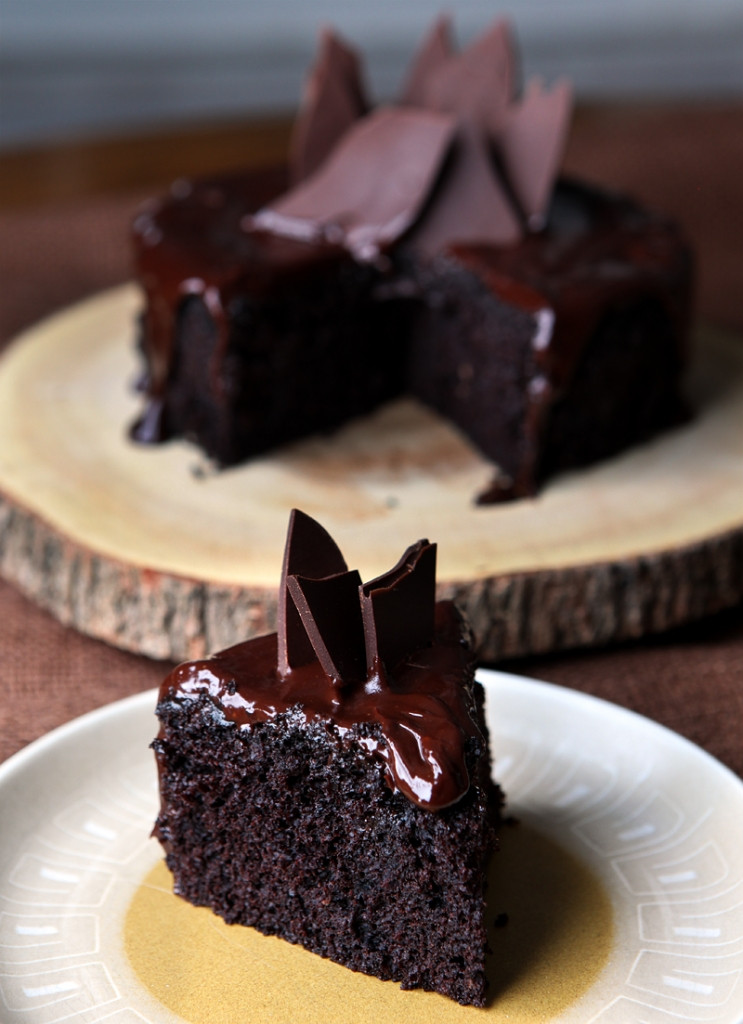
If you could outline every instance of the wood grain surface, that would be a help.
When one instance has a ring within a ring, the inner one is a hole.
[[[187,442],[144,448],[128,441],[127,428],[138,410],[134,325],[141,300],[135,286],[124,286],[82,303],[32,329],[11,347],[0,365],[0,418],[1,572],[62,621],[128,650],[174,659],[201,655],[273,628],[279,567],[289,509],[298,506],[321,520],[365,579],[391,568],[407,545],[423,534],[439,543],[439,592],[455,598],[473,623],[482,657],[491,660],[643,636],[730,606],[743,596],[743,350],[737,339],[709,329],[700,332],[689,384],[696,413],[691,423],[601,465],[555,478],[537,498],[482,508],[473,502],[495,471],[447,422],[411,400],[399,400],[327,437],[309,439],[219,473]]]

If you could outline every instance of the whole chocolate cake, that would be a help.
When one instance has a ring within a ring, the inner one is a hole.
[[[629,199],[556,176],[570,116],[571,91],[563,81],[548,89],[535,80],[520,89],[510,31],[501,21],[462,52],[455,50],[447,21],[439,21],[422,44],[398,104],[370,110],[356,53],[326,32],[294,133],[289,181],[274,180],[273,195],[261,193],[254,175],[175,184],[169,197],[139,214],[134,231],[137,271],[146,299],[141,338],[146,406],[132,436],[147,443],[181,435],[194,441],[221,465],[231,464],[313,432],[330,430],[402,393],[410,393],[454,422],[500,471],[486,500],[529,495],[554,471],[607,457],[678,421],[684,412],[678,388],[685,357],[692,275],[689,248],[675,224]]]
[[[363,585],[356,571],[349,571],[335,543],[315,521],[295,510],[290,521],[280,590],[278,633],[245,642],[205,660],[180,665],[162,683],[157,711],[162,728],[155,743],[162,805],[154,831],[165,848],[177,893],[196,905],[208,906],[230,923],[240,923],[283,938],[358,971],[447,995],[463,1004],[483,1006],[486,992],[486,868],[495,845],[502,798],[491,778],[482,689],[476,684],[469,631],[451,602],[435,602],[435,546],[419,540],[389,573]]]

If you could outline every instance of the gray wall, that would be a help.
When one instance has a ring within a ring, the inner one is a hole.
[[[406,59],[430,20],[444,7],[454,12],[458,36],[464,42],[499,14],[509,14],[518,32],[526,73],[539,72],[548,79],[567,73],[583,98],[743,96],[743,0],[522,0],[501,3],[467,0],[445,4],[428,0],[262,0],[0,0],[0,145],[15,146],[58,137],[101,135],[171,123],[292,109],[307,65],[311,59],[318,24],[333,23],[368,55],[369,78],[378,97],[392,96],[402,77]]]

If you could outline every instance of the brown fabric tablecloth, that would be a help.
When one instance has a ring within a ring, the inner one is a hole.
[[[698,248],[700,269],[699,314],[743,331],[742,246],[734,226],[743,223],[743,190],[738,179],[743,160],[743,106],[722,109],[648,110],[594,113],[579,118],[568,155],[568,168],[632,190],[682,219]],[[501,667],[596,695],[639,712],[687,736],[743,776],[743,610],[741,606],[675,632],[617,648],[540,657]],[[111,648],[60,625],[5,583],[0,583],[0,643],[2,647],[2,688],[0,692],[0,761],[52,728],[92,708],[157,685],[169,666]],[[143,195],[120,194],[59,205],[0,212],[0,344],[49,313],[129,277],[127,239],[128,221]]]

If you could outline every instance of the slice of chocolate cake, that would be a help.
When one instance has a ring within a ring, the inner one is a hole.
[[[224,919],[276,935],[355,970],[446,995],[464,1005],[485,1004],[486,919],[485,886],[487,863],[495,845],[501,798],[491,778],[482,689],[476,684],[470,634],[453,604],[435,601],[435,546],[419,540],[389,573],[365,584],[348,567],[332,539],[314,520],[295,510],[291,518],[281,582],[278,633],[245,642],[205,660],[180,665],[163,681],[157,711],[162,726],[156,743],[162,806],[154,831],[165,848],[177,893],[196,905],[210,907]]]
[[[547,88],[534,79],[521,89],[510,29],[500,21],[462,52],[454,48],[448,23],[440,20],[420,49],[398,104],[370,110],[357,57],[343,42],[326,31],[294,135],[288,188],[285,174],[266,192],[251,175],[193,184],[178,182],[172,195],[136,218],[134,239],[137,275],[146,296],[141,339],[146,405],[132,432],[143,443],[185,436],[225,466],[314,432],[330,430],[402,393],[411,394],[453,422],[499,470],[497,485],[484,500],[532,495],[551,473],[610,456],[679,421],[685,408],[679,395],[689,321],[692,269],[689,247],[676,225],[624,197],[556,177],[571,111],[571,90],[564,81]]]

